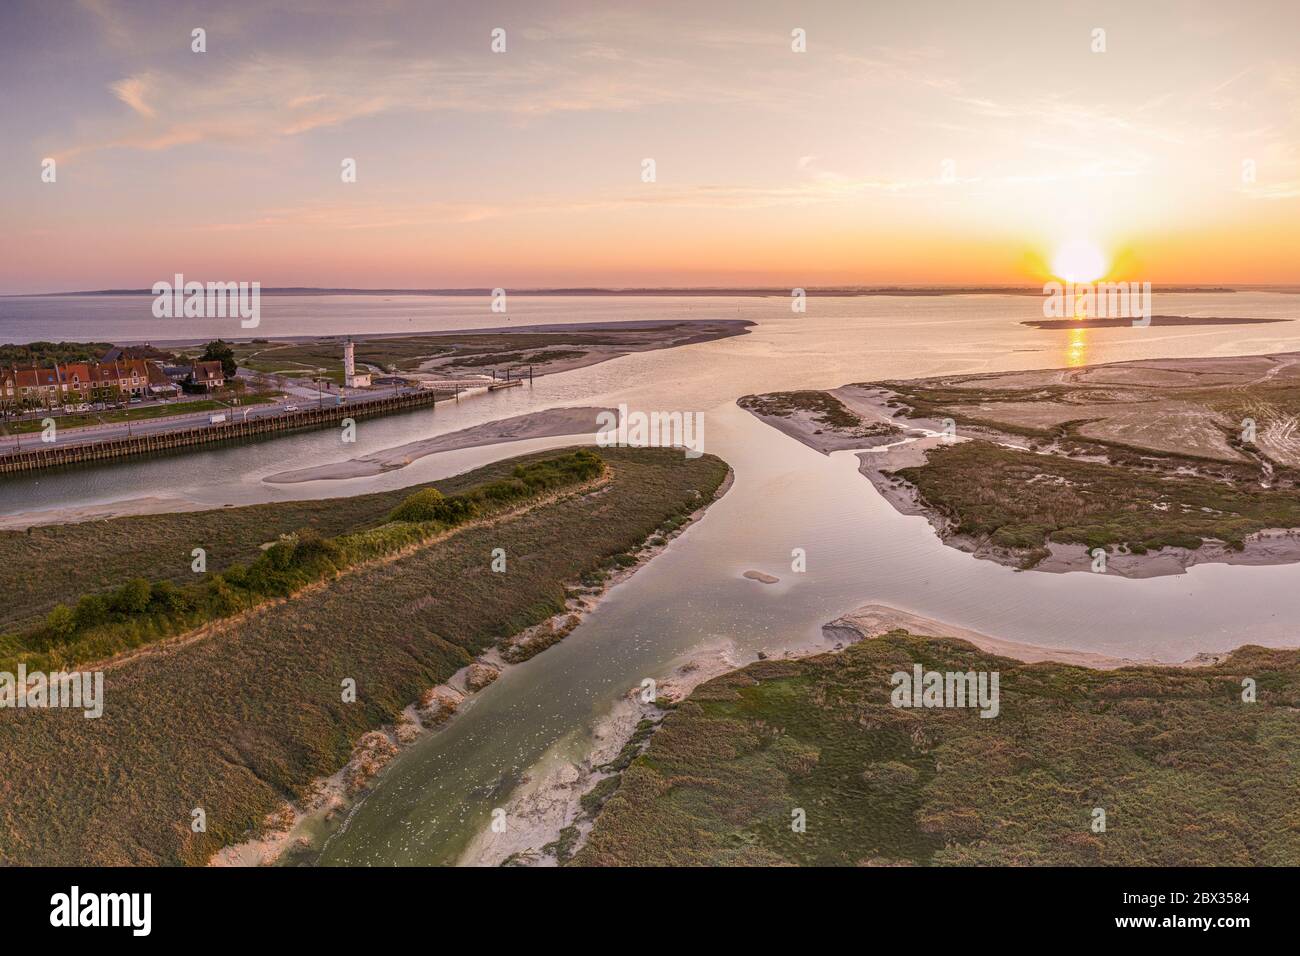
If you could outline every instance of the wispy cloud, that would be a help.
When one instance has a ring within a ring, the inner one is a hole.
[[[151,74],[142,74],[119,80],[109,87],[117,97],[133,109],[136,113],[149,118],[153,118],[157,115],[155,110],[147,103],[146,98],[150,93],[154,78]]]

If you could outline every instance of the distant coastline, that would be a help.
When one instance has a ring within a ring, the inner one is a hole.
[[[570,287],[566,288],[507,288],[509,294],[521,296],[602,296],[681,297],[685,296],[754,297],[790,296],[788,287],[635,287],[627,288]],[[1042,295],[1042,286],[905,286],[848,286],[804,287],[807,296],[830,297],[986,295]],[[260,290],[262,295],[289,296],[331,296],[354,295],[395,296],[491,296],[493,288],[362,289],[358,288],[267,287]],[[1234,293],[1240,291],[1258,291],[1288,293],[1300,292],[1300,286],[1289,285],[1271,286],[1250,285],[1216,286],[1182,285],[1160,285],[1153,288],[1154,292],[1168,294]],[[0,296],[6,298],[117,296],[148,296],[153,294],[150,289],[107,289],[32,293],[11,293]]]

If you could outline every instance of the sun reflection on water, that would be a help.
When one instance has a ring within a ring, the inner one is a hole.
[[[1087,345],[1086,332],[1085,328],[1075,328],[1069,332],[1070,337],[1066,350],[1065,362],[1068,367],[1077,367],[1086,364]]]

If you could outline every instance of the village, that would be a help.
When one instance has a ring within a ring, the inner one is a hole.
[[[382,414],[428,406],[448,397],[457,402],[465,390],[519,387],[526,379],[474,371],[451,378],[444,373],[398,373],[396,368],[358,362],[352,337],[322,344],[317,365],[258,362],[268,351],[262,339],[247,343],[212,342],[182,347],[177,353],[150,345],[120,346],[84,343],[33,343],[30,347],[0,346],[0,473],[109,459],[323,425],[351,416]]]
[[[7,365],[0,369],[0,407],[6,416],[31,412],[66,414],[151,402],[164,402],[175,399],[183,392],[209,393],[225,387],[225,372],[221,361],[197,361],[184,365],[166,365],[154,360],[123,355],[124,350],[115,348],[97,362],[55,362],[48,366]]]

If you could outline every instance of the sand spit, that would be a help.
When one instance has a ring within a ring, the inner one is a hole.
[[[421,458],[441,452],[530,439],[571,435],[594,434],[597,429],[597,416],[604,412],[617,413],[612,409],[585,406],[548,409],[483,424],[383,450],[347,461],[276,473],[262,479],[268,483],[293,483],[320,480],[338,480],[377,475],[402,468]]]
[[[21,531],[31,527],[56,524],[70,524],[129,516],[188,511],[211,510],[214,506],[176,497],[151,496],[106,503],[72,506],[36,511],[22,512],[0,517],[0,531],[7,530]]]
[[[291,851],[308,852],[316,847],[322,831],[351,813],[377,781],[381,772],[399,753],[473,704],[475,695],[491,684],[506,670],[525,665],[529,659],[567,635],[595,608],[612,588],[625,581],[690,528],[712,503],[722,497],[734,483],[734,473],[730,471],[711,499],[702,503],[682,526],[662,537],[663,544],[643,543],[634,564],[614,570],[599,587],[567,586],[570,596],[563,611],[508,638],[483,653],[443,683],[430,688],[403,710],[395,723],[368,732],[360,737],[347,764],[333,775],[313,782],[299,803],[286,802],[263,821],[262,832],[252,839],[220,849],[208,860],[211,866],[250,866],[273,865]]]
[[[675,348],[746,334],[755,322],[738,319],[693,319],[689,320],[645,320],[626,322],[563,323],[426,333],[421,338],[445,337],[449,340],[482,335],[548,334],[574,336],[575,342],[558,341],[542,347],[519,346],[520,351],[527,354],[513,363],[517,369],[527,366],[535,377],[575,370],[625,356],[631,353]],[[482,363],[464,364],[462,356],[432,356],[419,364],[415,377],[454,378],[467,375],[476,378]],[[617,338],[602,342],[583,341],[583,335],[617,333]]]
[[[943,444],[979,438],[1028,452],[1021,438],[990,429],[966,426],[961,435],[949,437],[940,433],[941,422],[925,419],[894,420],[894,410],[887,405],[894,394],[882,386],[850,385],[828,391],[866,421],[884,420],[908,429],[905,437],[887,437],[878,441],[858,442],[859,470],[899,513],[925,517],[945,544],[979,559],[1022,570],[1026,555],[955,532],[947,518],[921,503],[915,487],[893,474],[899,470],[924,465],[931,450]],[[1207,540],[1197,549],[1170,547],[1141,554],[1124,551],[1107,552],[1105,572],[1092,572],[1092,557],[1084,546],[1051,542],[1046,545],[1050,553],[1027,570],[1051,573],[1089,572],[1138,579],[1186,573],[1193,565],[1211,563],[1258,566],[1300,563],[1300,529],[1268,529],[1246,536],[1242,550],[1234,550],[1223,541]],[[825,453],[847,447],[833,436],[828,440],[807,423],[750,412],[809,447]],[[1073,456],[1073,461],[1105,461],[1093,456]],[[1021,375],[1048,373],[1015,373]]]
[[[824,625],[823,634],[844,643],[874,638],[900,628],[918,635],[955,638],[966,641],[985,651],[1029,663],[1049,661],[1097,669],[1113,669],[1126,666],[1159,664],[1155,661],[1112,657],[1092,652],[1041,646],[1009,641],[886,605],[873,603],[864,605]],[[1198,657],[1194,660],[1199,664],[1207,662]]]
[[[827,455],[834,451],[871,448],[899,441],[898,433],[866,436],[849,434],[826,425],[816,420],[813,412],[797,408],[784,415],[767,414],[754,408],[746,400],[752,396],[743,396],[736,403],[755,417],[813,449]],[[923,435],[923,430],[895,420],[892,411],[883,405],[867,405],[860,399],[853,386],[827,391],[862,419],[864,425],[884,424],[904,429],[904,434]]]
[[[1288,322],[1294,320],[1282,318],[1215,317],[1154,315],[1150,319],[1150,326],[1176,327],[1189,326],[1238,325]],[[1133,318],[1097,318],[1085,320],[1070,319],[1023,320],[1020,324],[1042,330],[1066,330],[1117,327],[1135,327]]]

